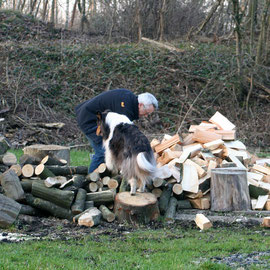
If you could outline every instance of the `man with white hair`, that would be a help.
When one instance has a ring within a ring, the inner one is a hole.
[[[156,109],[158,109],[158,101],[152,94],[148,93],[144,93],[137,96],[129,90],[125,89],[116,89],[112,90],[106,91],[97,96],[78,105],[75,109],[76,114],[77,122],[80,128],[87,138],[95,153],[94,153],[88,172],[90,173],[94,171],[100,164],[104,162],[104,149],[102,145],[102,137],[96,135],[97,125],[97,115],[99,112],[103,112],[108,109],[114,112],[121,114],[126,115],[131,121],[139,119],[139,117],[147,116],[152,113]]]

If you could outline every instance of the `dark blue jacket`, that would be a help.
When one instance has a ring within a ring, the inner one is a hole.
[[[76,106],[75,110],[78,124],[80,128],[84,133],[85,135],[90,136],[97,143],[99,143],[101,138],[95,135],[97,127],[97,113],[102,112],[109,109],[113,112],[126,115],[131,121],[139,119],[138,102],[138,97],[133,93],[129,90],[125,89],[116,89],[112,90],[106,91],[93,98],[82,103]]]

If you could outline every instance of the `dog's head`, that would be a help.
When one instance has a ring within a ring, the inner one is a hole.
[[[97,126],[96,135],[101,136],[102,136],[105,141],[109,136],[110,132],[110,128],[108,124],[106,122],[106,117],[110,110],[107,110],[103,112],[98,112],[97,115]]]

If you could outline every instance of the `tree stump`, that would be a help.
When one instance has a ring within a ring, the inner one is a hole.
[[[67,161],[67,165],[71,164],[70,163],[70,149],[71,148],[57,145],[48,145],[36,144],[34,145],[28,146],[23,149],[24,154],[25,154],[36,157],[42,159],[48,155],[57,159],[63,159]]]
[[[16,219],[19,213],[21,208],[21,204],[18,203],[12,199],[9,198],[1,194],[0,195],[0,228],[4,228],[9,226],[13,224],[13,223]]]
[[[211,211],[242,211],[250,210],[251,204],[248,186],[247,178],[247,174],[246,170],[241,169],[237,168],[220,168],[211,170]]]
[[[115,200],[114,208],[114,212],[119,222],[127,222],[134,225],[143,224],[148,224],[150,221],[155,220],[159,217],[159,210],[157,200],[155,196],[151,193],[138,193],[137,192],[135,196],[131,196],[129,192],[121,192],[116,195]]]

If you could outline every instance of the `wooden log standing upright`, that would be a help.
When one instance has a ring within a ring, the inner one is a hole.
[[[119,222],[127,222],[134,225],[143,224],[148,224],[150,221],[155,220],[159,217],[159,210],[156,197],[151,193],[138,193],[137,192],[135,196],[131,196],[129,192],[121,192],[116,195],[115,200],[114,208],[114,212]]]
[[[250,210],[251,206],[250,196],[249,194],[247,178],[247,174],[246,170],[241,169],[237,168],[218,168],[212,170],[211,175],[211,211],[243,211]]]

